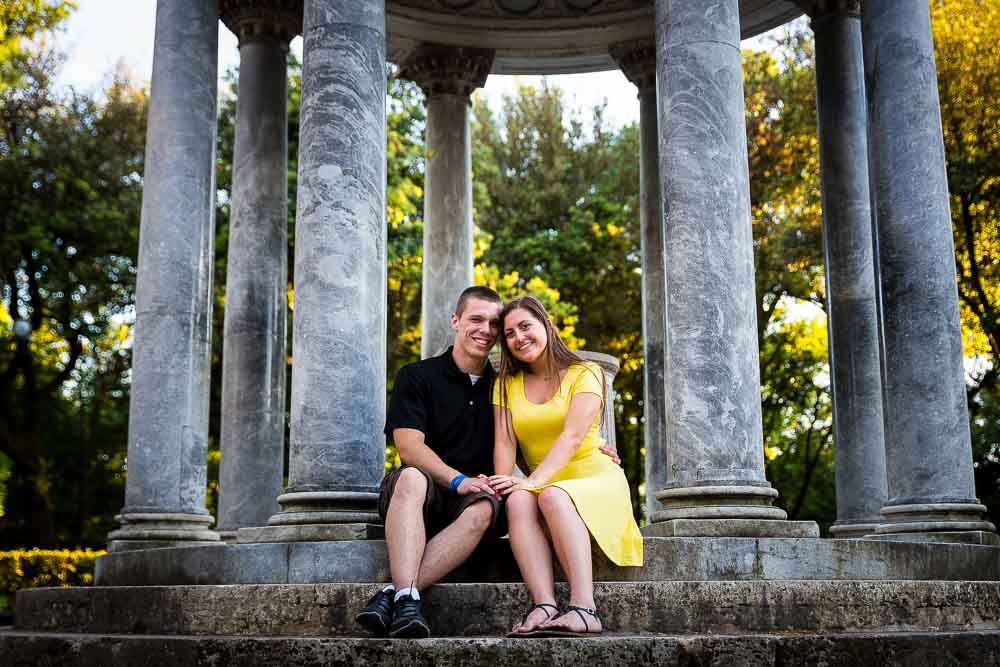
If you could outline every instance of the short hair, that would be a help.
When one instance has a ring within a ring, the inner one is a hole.
[[[473,286],[467,288],[461,293],[456,305],[454,313],[456,316],[460,317],[464,311],[467,302],[470,298],[474,298],[498,304],[502,306],[503,303],[501,298],[497,292],[490,288],[485,286]]]

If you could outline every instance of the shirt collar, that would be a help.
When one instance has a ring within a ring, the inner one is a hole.
[[[445,352],[441,355],[446,361],[448,374],[458,377],[468,378],[468,374],[457,366],[453,357],[453,346],[449,346]],[[491,363],[487,360],[485,367],[480,375],[481,379],[491,380],[495,374]]]

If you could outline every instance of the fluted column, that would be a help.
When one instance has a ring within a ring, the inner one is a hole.
[[[644,371],[644,386],[645,514],[648,521],[661,506],[654,494],[665,486],[667,479],[665,443],[666,413],[663,388],[664,384],[663,351],[666,323],[664,315],[665,295],[664,269],[665,257],[663,238],[659,174],[655,53],[655,41],[650,40],[616,45],[610,52],[623,72],[638,89],[640,130],[640,217],[642,260],[642,295]]]
[[[278,511],[277,496],[281,493],[284,445],[287,291],[287,57],[289,40],[302,29],[302,4],[293,0],[273,0],[269,4],[244,0],[222,0],[222,20],[239,38],[240,62],[231,211],[228,252],[223,352],[220,485],[218,530],[224,539],[231,540],[239,528],[265,525],[269,517]]]
[[[306,0],[304,12],[304,35],[294,282],[295,295],[289,472],[288,486],[278,500],[283,510],[268,521],[273,526],[376,522],[377,489],[384,472],[384,414],[386,365],[385,80],[385,13],[383,0]]]
[[[192,544],[218,543],[218,534],[208,529],[213,520],[205,508],[209,396],[217,78],[218,4],[212,0],[179,0],[157,3],[153,65],[147,135],[143,199],[141,215],[128,445],[128,473],[120,528],[109,535],[111,551]]]
[[[689,534],[786,534],[800,528],[803,535],[817,534],[812,522],[787,523],[785,511],[771,505],[777,494],[765,478],[763,452],[748,172],[740,46],[739,0],[713,2],[712,11],[686,0],[657,0],[655,20],[660,178],[664,228],[667,335],[664,350],[667,483],[656,495],[664,508],[651,515],[655,525],[646,527],[649,534]]]
[[[823,209],[823,233],[836,462],[837,520],[830,530],[835,537],[858,537],[875,532],[887,493],[883,424],[881,371],[879,355],[874,254],[867,154],[867,124],[859,4],[858,0],[837,0],[817,3],[811,12],[816,48],[817,105]]]
[[[468,111],[472,92],[484,84],[492,64],[492,50],[427,46],[422,48],[401,68],[399,76],[417,82],[425,93],[427,114],[422,289],[422,323],[421,358],[439,355],[453,339],[450,321],[458,295],[473,282],[473,240],[471,143]]]
[[[881,512],[880,535],[912,539],[996,540],[994,525],[984,520],[985,507],[976,499],[966,396],[950,209],[929,11],[927,0],[865,0],[862,6],[862,26],[870,131],[870,155],[875,195],[883,313],[882,329],[885,372],[885,432],[889,498]]]

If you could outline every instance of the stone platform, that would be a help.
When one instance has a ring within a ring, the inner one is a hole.
[[[1000,582],[898,581],[741,581],[675,582],[601,582],[595,586],[595,599],[607,629],[638,634],[814,633],[988,630],[1000,629]],[[380,585],[376,584],[319,584],[311,585],[264,585],[57,588],[19,591],[15,614],[17,630],[117,634],[368,637],[353,617]],[[506,583],[452,584],[438,584],[424,592],[424,609],[435,637],[503,636],[530,604],[523,584]],[[556,593],[563,602],[569,593],[562,583]]]
[[[682,537],[665,538],[649,537],[644,539],[645,565],[639,568],[617,568],[600,554],[595,554],[594,569],[596,581],[816,580],[1000,580],[1000,548],[981,545],[789,538],[716,537],[712,538]],[[112,553],[98,559],[95,578],[98,586],[250,584],[299,584],[331,582],[359,583],[388,581],[386,548],[383,540],[347,540],[343,541],[248,544],[226,544]],[[483,545],[466,566],[452,574],[450,582],[521,582],[507,541],[497,544]]]
[[[583,639],[518,639],[478,638],[407,640],[402,641],[316,637],[205,637],[146,635],[100,635],[12,632],[0,630],[0,664],[15,667],[138,665],[145,667],[174,667],[178,665],[327,665],[344,666],[369,665],[406,666],[467,665],[517,665],[522,667],[627,665],[648,664],[664,666],[738,665],[742,667],[768,667],[782,665],[980,665],[1000,663],[1000,632],[860,633],[811,635],[718,635],[672,636],[614,635]]]

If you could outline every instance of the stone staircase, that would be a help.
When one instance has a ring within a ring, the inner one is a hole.
[[[359,578],[381,545],[379,541],[197,547],[117,554],[102,564],[104,579],[160,581],[168,585],[125,585],[24,590],[17,595],[16,627],[0,630],[0,665],[271,665],[275,664],[498,665],[785,665],[796,664],[975,665],[1000,664],[1000,549],[989,546],[763,538],[646,538],[646,566],[622,570],[598,561],[595,594],[607,631],[603,636],[583,639],[505,639],[503,635],[529,604],[503,547],[495,547],[448,581],[424,592],[424,609],[434,632],[432,640],[393,640],[368,637],[352,618],[378,586],[381,576],[349,583],[307,582],[345,564],[326,560],[353,554]],[[252,582],[256,569],[247,569],[247,546],[268,564],[268,577],[285,579],[277,583]],[[565,584],[558,585],[560,600],[567,599]]]

